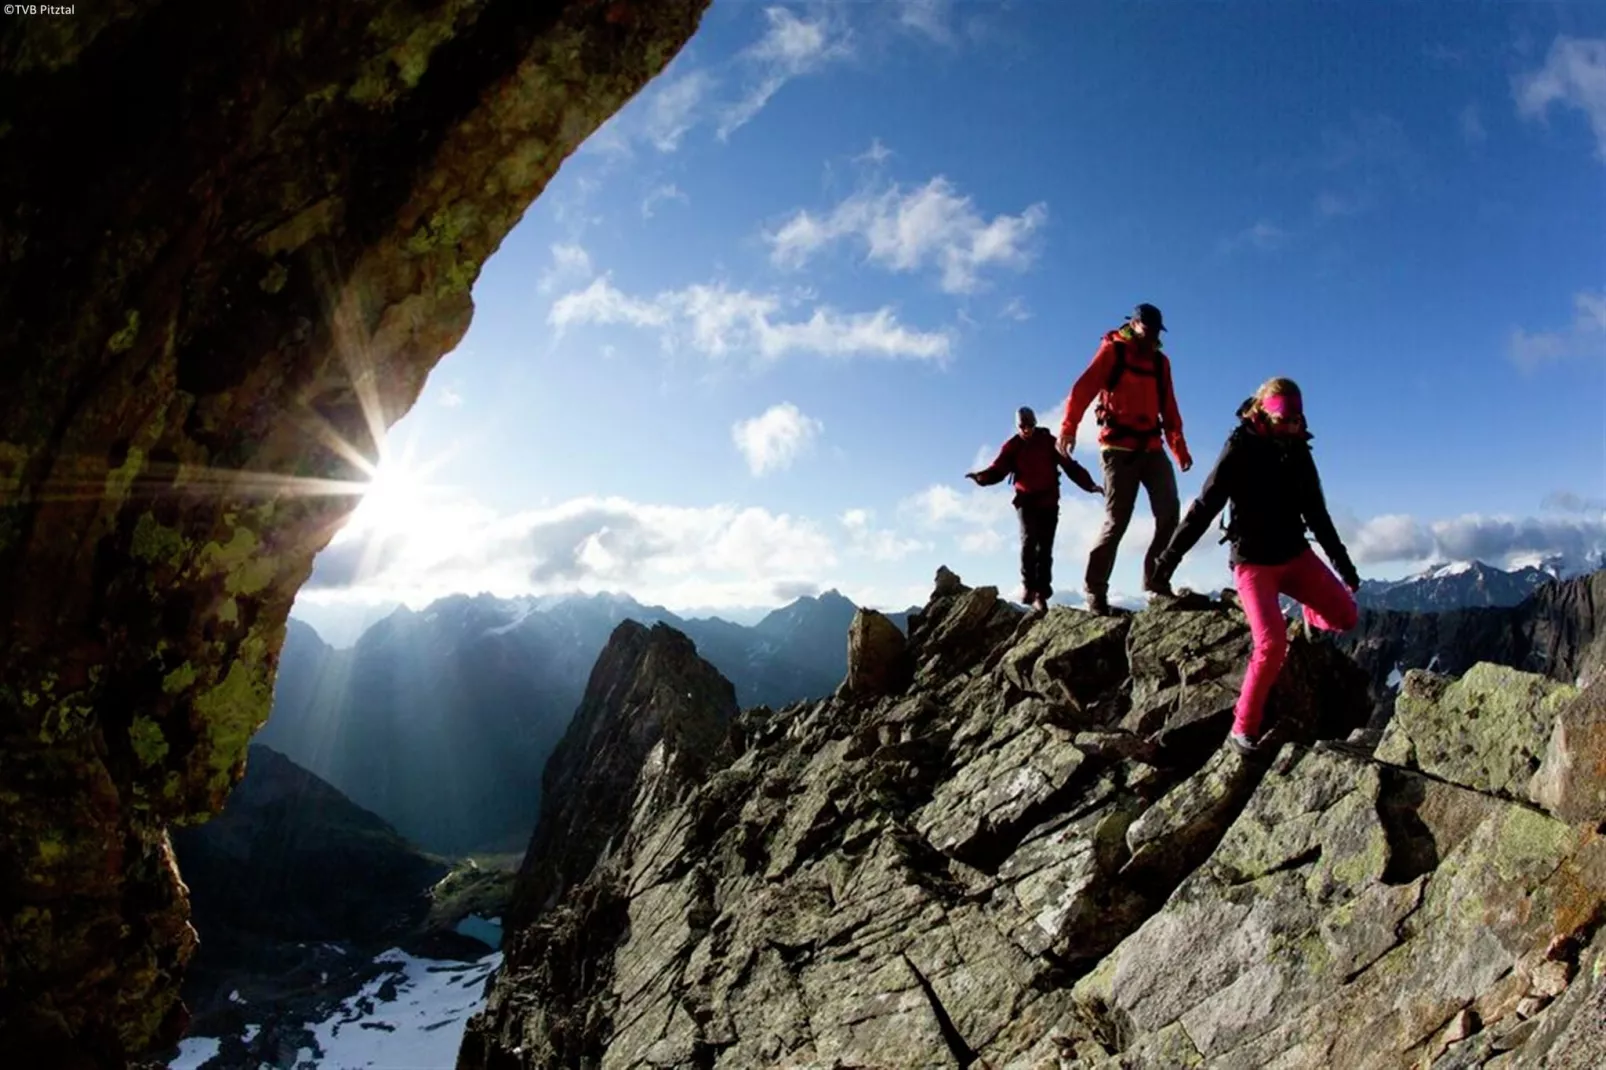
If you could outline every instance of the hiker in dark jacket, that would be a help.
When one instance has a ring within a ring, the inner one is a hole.
[[[1329,515],[1309,442],[1299,388],[1291,379],[1275,378],[1265,383],[1238,411],[1240,421],[1166,549],[1156,562],[1156,574],[1167,582],[1179,563],[1229,501],[1232,507],[1224,541],[1229,541],[1236,587],[1253,635],[1254,648],[1237,704],[1229,742],[1242,753],[1253,753],[1259,740],[1265,702],[1287,655],[1288,639],[1278,597],[1284,594],[1303,604],[1306,627],[1343,632],[1355,627],[1359,613],[1353,595],[1361,582]],[[1317,557],[1304,536],[1308,527],[1338,572],[1337,576]]]
[[[1083,467],[1057,450],[1053,434],[1038,426],[1034,410],[1024,406],[1017,411],[1017,433],[1004,443],[994,462],[982,469],[965,475],[982,487],[998,483],[1006,476],[1013,476],[1014,503],[1020,523],[1022,591],[1020,601],[1039,611],[1046,610],[1048,598],[1052,595],[1052,555],[1059,514],[1059,474],[1062,469],[1075,485],[1090,493],[1103,494],[1103,489]]]
[[[1160,333],[1165,329],[1160,309],[1148,303],[1137,305],[1127,325],[1106,334],[1092,361],[1075,382],[1066,402],[1058,443],[1067,457],[1074,447],[1076,431],[1087,408],[1097,400],[1096,413],[1106,509],[1105,522],[1087,561],[1084,585],[1087,606],[1093,613],[1108,614],[1108,585],[1120,543],[1129,525],[1139,488],[1146,490],[1156,526],[1143,562],[1143,589],[1152,595],[1169,595],[1171,590],[1154,579],[1154,560],[1170,540],[1178,521],[1179,505],[1175,474],[1163,448],[1168,445],[1182,471],[1188,471],[1192,464],[1172,383],[1171,363],[1161,348]]]

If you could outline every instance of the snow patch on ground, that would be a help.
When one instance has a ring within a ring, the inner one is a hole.
[[[195,1070],[218,1053],[221,1043],[217,1038],[205,1037],[194,1037],[183,1040],[180,1045],[178,1056],[168,1064],[169,1070]]]
[[[316,1062],[297,1067],[337,1067],[343,1069],[403,1067],[453,1069],[467,1019],[482,1006],[486,979],[502,963],[500,951],[470,964],[416,958],[394,948],[377,957],[375,962],[391,965],[396,969],[367,983],[358,994],[343,1002],[328,1019],[313,1026],[313,1034],[324,1055]]]
[[[1397,661],[1388,676],[1386,682],[1388,687],[1397,689],[1403,681],[1403,676],[1400,665]]]

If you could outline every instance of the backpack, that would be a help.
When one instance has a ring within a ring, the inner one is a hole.
[[[1169,402],[1170,388],[1170,378],[1161,362],[1163,355],[1156,347],[1154,366],[1152,370],[1138,368],[1128,363],[1127,341],[1117,338],[1112,340],[1114,351],[1114,366],[1104,388],[1105,395],[1112,393],[1126,373],[1157,378],[1157,411],[1160,417],[1153,429],[1138,429],[1117,423],[1102,401],[1095,409],[1095,420],[1098,425],[1109,429],[1119,435],[1144,441],[1160,438],[1162,431],[1161,421]]]

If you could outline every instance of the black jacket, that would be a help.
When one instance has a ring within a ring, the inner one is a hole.
[[[1239,409],[1240,425],[1231,433],[1217,461],[1157,564],[1168,576],[1230,501],[1231,509],[1227,538],[1232,548],[1231,563],[1274,565],[1288,562],[1307,549],[1307,527],[1347,585],[1359,583],[1356,571],[1331,520],[1310,446],[1310,433],[1287,437],[1274,436],[1258,430],[1249,414],[1250,401]]]

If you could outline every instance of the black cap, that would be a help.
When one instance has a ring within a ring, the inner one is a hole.
[[[1132,318],[1139,321],[1152,330],[1162,331],[1166,329],[1163,320],[1161,312],[1155,305],[1147,303],[1140,303],[1135,307]]]

